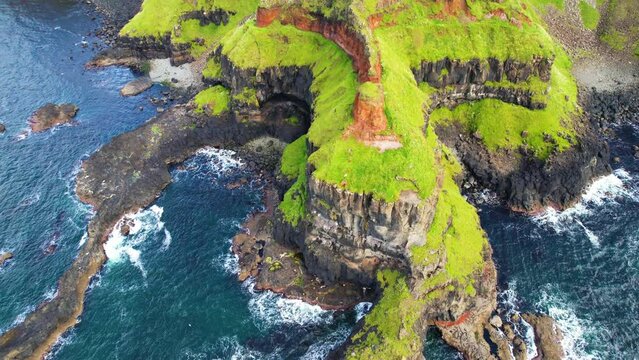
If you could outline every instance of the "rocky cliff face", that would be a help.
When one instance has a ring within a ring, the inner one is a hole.
[[[510,59],[503,61],[493,58],[483,60],[475,59],[468,61],[453,60],[446,58],[433,62],[422,62],[419,67],[412,69],[415,78],[418,83],[424,82],[440,90],[432,96],[431,108],[436,108],[440,106],[453,107],[464,102],[491,98],[526,107],[533,110],[546,108],[546,103],[534,100],[534,94],[528,89],[505,86],[499,86],[499,82],[508,82],[515,84],[527,81],[532,77],[537,77],[544,82],[549,82],[553,59],[537,57],[530,62],[522,62]]]
[[[592,179],[610,172],[609,160],[610,156],[608,145],[597,137],[587,126],[580,135],[578,144],[543,161],[524,151],[516,152],[492,153],[485,149],[480,140],[470,135],[465,135],[459,125],[452,124],[437,129],[438,136],[450,147],[454,149],[466,167],[471,184],[476,179],[482,187],[493,189],[513,210],[525,212],[535,212],[547,207],[563,209],[568,207],[578,200],[583,190]]]
[[[296,239],[297,244],[303,251],[306,264],[314,273],[327,281],[347,280],[369,287],[374,287],[377,270],[381,268],[399,269],[410,273],[409,248],[413,245],[422,245],[426,240],[424,235],[428,228],[434,215],[434,200],[421,200],[416,193],[405,192],[397,202],[389,203],[375,199],[369,195],[352,193],[311,177],[308,186],[308,206],[309,218],[304,235]]]
[[[566,151],[554,153],[546,160],[539,159],[522,148],[518,151],[488,151],[480,139],[467,133],[462,127],[454,123],[436,127],[436,132],[446,145],[454,149],[468,171],[472,182],[478,180],[480,185],[494,190],[514,210],[526,212],[536,212],[546,207],[565,208],[577,201],[583,189],[594,178],[610,172],[608,147],[595,133],[587,120],[576,118],[578,143]],[[425,82],[440,90],[431,96],[430,110],[443,106],[452,108],[465,102],[490,98],[536,110],[545,108],[547,104],[535,100],[535,94],[528,90],[514,86],[499,86],[505,81],[515,84],[527,81],[532,77],[537,77],[549,86],[553,59],[536,57],[528,63],[511,60],[500,61],[496,59],[463,61],[444,59],[434,62],[424,62],[412,72],[418,82]]]
[[[553,59],[537,57],[530,62],[523,62],[512,59],[503,61],[493,58],[489,58],[485,60],[474,59],[469,61],[462,61],[445,58],[435,62],[422,62],[419,67],[413,69],[413,74],[418,82],[428,82],[432,87],[441,88],[452,85],[483,84],[487,82],[498,82],[505,80],[515,83],[526,81],[532,76],[536,76],[546,83],[550,80]]]

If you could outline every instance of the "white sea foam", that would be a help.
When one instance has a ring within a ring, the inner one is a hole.
[[[85,231],[78,244],[78,248],[80,248],[85,244],[88,239],[88,233]]]
[[[204,349],[198,351],[188,350],[183,352],[186,359],[210,359],[210,353],[223,354],[219,359],[242,360],[261,360],[280,359],[281,357],[277,350],[269,354],[265,354],[255,350],[249,349],[248,347],[241,345],[236,337],[227,337],[229,336],[220,338],[213,346],[205,346]]]
[[[353,307],[356,312],[356,321],[358,321],[362,319],[365,315],[369,313],[372,308],[373,304],[370,302],[362,302]]]
[[[127,215],[117,223],[104,246],[105,252],[110,262],[117,263],[127,260],[140,269],[144,277],[146,277],[146,271],[142,259],[142,246],[146,240],[159,234],[163,234],[163,240],[161,251],[166,249],[170,246],[171,240],[170,232],[165,228],[165,224],[161,220],[164,208],[154,205],[149,208],[136,213]],[[130,227],[130,231],[128,236],[123,236],[121,232],[122,227],[128,223]]]
[[[586,351],[587,343],[586,338],[589,332],[595,331],[595,327],[588,320],[580,319],[576,314],[575,310],[571,307],[567,301],[560,296],[557,291],[551,291],[551,289],[542,289],[540,299],[536,305],[540,311],[545,312],[556,321],[558,327],[562,330],[563,336],[561,343],[566,355],[566,359],[571,360],[589,360],[602,359],[598,354],[591,354]]]
[[[221,263],[224,270],[230,275],[234,275],[238,274],[240,270],[239,261],[239,257],[236,255],[229,249],[229,253],[228,251],[225,255],[223,255]]]
[[[517,286],[517,282],[513,280],[508,283],[508,288],[500,293],[498,297],[499,298],[500,306],[505,310],[506,320],[510,319],[515,314],[520,315],[519,306],[520,301],[516,290]],[[520,323],[516,323],[512,324],[515,331],[523,339],[527,346],[527,359],[533,359],[538,356],[538,350],[536,346],[535,339],[534,330],[531,325],[526,322],[522,319]]]
[[[581,201],[574,206],[563,211],[559,211],[549,208],[539,215],[532,218],[538,224],[550,227],[558,234],[566,233],[571,234],[584,234],[595,248],[601,245],[598,237],[593,230],[584,225],[581,219],[585,216],[592,215],[601,207],[608,204],[614,204],[623,199],[639,202],[639,192],[633,186],[634,181],[630,174],[623,169],[618,169],[611,174],[600,178],[591,184],[582,195]]]
[[[283,324],[312,325],[327,324],[333,321],[333,311],[324,310],[317,306],[306,303],[300,300],[283,298],[283,297],[270,291],[266,291],[258,292],[254,290],[254,284],[253,280],[247,280],[244,284],[249,292],[253,295],[249,303],[249,309],[256,325],[261,328],[267,329],[275,325]]]
[[[237,169],[243,166],[245,164],[240,159],[236,157],[236,153],[234,151],[226,149],[219,149],[212,147],[206,147],[197,151],[195,155],[204,156],[207,160],[207,164],[211,169],[221,173],[226,173]]]
[[[326,338],[321,339],[321,341],[317,341],[309,346],[306,353],[300,357],[300,360],[321,360],[325,359],[331,350],[337,347],[345,341],[348,337],[351,332],[351,328],[348,326],[340,326],[337,330],[332,333]]]

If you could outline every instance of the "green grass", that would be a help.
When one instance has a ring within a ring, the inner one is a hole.
[[[296,180],[290,189],[285,193],[282,201],[279,205],[279,209],[282,213],[285,220],[295,226],[306,216],[306,201],[307,197],[306,186],[307,181],[306,166],[308,157],[307,152],[307,136],[303,135],[285,148],[282,158],[280,170],[289,180]]]
[[[259,0],[144,0],[141,11],[132,18],[120,31],[121,36],[135,37],[158,38],[169,35],[173,44],[189,44],[191,55],[197,57],[203,54],[209,49],[213,48],[226,33],[236,28],[240,21],[256,11]],[[211,11],[219,9],[229,12],[229,20],[227,24],[217,25],[213,23],[203,26],[196,19],[183,20],[180,16],[192,11]],[[204,44],[198,44],[198,40],[202,40]]]
[[[158,37],[171,32],[182,14],[189,11],[195,10],[195,7],[189,2],[182,0],[145,0],[142,5],[141,10],[120,31],[120,35],[136,37]]]
[[[195,96],[194,101],[197,106],[197,112],[201,113],[205,112],[210,115],[218,115],[228,110],[229,106],[230,94],[229,90],[222,86],[217,86],[211,87],[202,91]]]
[[[534,6],[541,11],[544,12],[546,11],[548,6],[553,6],[558,9],[561,10],[565,9],[564,8],[564,0],[526,0],[529,4]]]
[[[358,94],[362,100],[373,103],[381,103],[383,96],[383,91],[381,85],[370,82],[365,82],[360,84],[358,88]]]
[[[387,115],[394,125],[392,130],[403,137],[403,147],[397,150],[381,152],[354,139],[342,137],[346,127],[352,123],[352,111],[355,95],[358,88],[356,76],[353,71],[350,58],[333,43],[314,33],[300,31],[291,26],[284,26],[276,22],[267,28],[258,28],[250,21],[222,41],[224,54],[230,58],[237,67],[263,69],[275,66],[310,66],[315,78],[310,90],[316,95],[313,106],[314,118],[307,137],[319,149],[308,158],[316,166],[315,177],[357,193],[369,193],[380,199],[394,201],[403,190],[417,190],[424,198],[432,192],[435,176],[432,170],[435,164],[432,150],[436,141],[433,135],[428,140],[420,130],[424,123],[423,100],[424,95],[417,86],[409,67],[398,67],[383,78],[387,99]],[[413,183],[419,184],[416,189]]]
[[[639,24],[636,19],[639,18],[639,2],[627,0],[610,0],[608,6],[605,21],[602,21],[601,40],[608,44],[613,49],[619,51],[625,51],[631,54],[637,54],[635,44],[639,42]]]
[[[212,58],[207,61],[207,62],[205,67],[202,72],[202,74],[203,78],[208,79],[217,79],[221,77],[222,75],[222,71],[221,66],[217,60],[213,58]]]
[[[615,29],[612,29],[601,35],[601,40],[607,44],[613,49],[618,51],[622,51],[625,47],[628,39],[624,34],[619,31]]]
[[[352,337],[354,343],[345,351],[346,359],[352,360],[359,359],[400,359],[407,358],[421,350],[421,340],[414,327],[420,318],[425,301],[415,299],[412,295],[405,276],[396,271],[382,270],[377,273],[378,282],[383,290],[382,297],[369,314],[365,318],[364,327]]]
[[[257,108],[259,106],[259,102],[257,98],[256,89],[248,87],[241,89],[243,90],[232,97],[238,102],[242,104]]]
[[[484,264],[483,251],[489,245],[486,237],[481,227],[475,208],[467,202],[454,181],[454,177],[461,172],[461,166],[450,151],[444,146],[442,164],[445,174],[433,221],[426,236],[426,244],[419,246],[414,246],[410,249],[411,257],[411,262],[415,268],[431,266],[440,260],[442,253],[445,253],[446,264],[445,270],[425,282],[422,291],[431,291],[434,287],[453,281],[458,290],[474,297],[475,291],[473,284],[474,278],[482,271]]]
[[[575,140],[575,134],[571,119],[579,114],[579,109],[576,104],[577,100],[577,86],[570,72],[570,62],[566,55],[562,53],[556,60],[552,70],[550,89],[547,99],[547,107],[542,110],[532,110],[519,106],[505,103],[495,99],[488,99],[470,103],[464,103],[453,110],[442,108],[435,110],[431,115],[431,122],[436,125],[441,125],[451,121],[456,121],[462,123],[469,133],[477,133],[481,135],[483,142],[489,150],[495,151],[507,149],[515,150],[522,146],[526,147],[542,160],[548,158],[553,151],[562,151],[572,146]],[[548,143],[545,139],[548,135],[554,140]],[[525,131],[528,136],[521,136]]]
[[[597,9],[596,9],[585,0],[580,0],[579,7],[582,20],[584,25],[587,29],[594,30],[597,28],[600,19],[600,15]]]

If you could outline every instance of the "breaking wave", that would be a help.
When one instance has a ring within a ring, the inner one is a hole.
[[[249,302],[249,309],[254,320],[255,325],[262,330],[266,330],[274,326],[283,324],[308,325],[330,324],[333,320],[334,311],[324,310],[317,306],[306,303],[300,300],[283,298],[282,296],[269,291],[261,291],[259,292],[254,289],[255,284],[253,280],[249,279],[244,284],[247,290],[252,296]]]
[[[578,235],[583,234],[595,248],[599,248],[601,245],[599,237],[594,231],[586,226],[583,221],[586,216],[591,215],[604,205],[614,205],[618,204],[622,201],[628,201],[639,202],[639,192],[636,188],[632,177],[628,172],[623,169],[618,169],[611,174],[598,179],[589,186],[583,194],[581,201],[574,206],[563,211],[558,211],[552,208],[548,208],[541,214],[533,217],[533,221],[542,226],[548,227],[554,230],[558,234]]]
[[[170,246],[171,240],[170,232],[165,228],[165,224],[161,220],[164,208],[154,205],[149,208],[133,214],[126,215],[117,223],[104,246],[105,251],[110,263],[119,263],[125,260],[129,261],[140,270],[146,279],[146,273],[141,256],[142,252],[142,244],[151,237],[156,237],[161,233],[163,238],[161,251],[165,250]],[[121,233],[124,226],[129,226],[129,234],[125,236]]]
[[[538,356],[538,350],[536,346],[535,339],[534,330],[531,325],[526,322],[523,318],[518,322],[516,323],[511,320],[514,315],[521,315],[519,308],[521,302],[517,293],[517,282],[513,280],[508,283],[508,288],[498,294],[499,307],[505,311],[505,318],[512,326],[515,332],[523,339],[526,344],[527,355],[527,359],[533,359]]]
[[[539,311],[546,313],[554,319],[560,329],[562,330],[563,336],[561,343],[566,355],[566,359],[571,360],[592,360],[603,359],[597,354],[589,353],[587,349],[588,343],[587,338],[596,336],[595,332],[597,327],[590,323],[590,321],[579,318],[574,310],[567,301],[560,296],[557,291],[550,291],[550,289],[542,289],[540,298],[536,305]]]

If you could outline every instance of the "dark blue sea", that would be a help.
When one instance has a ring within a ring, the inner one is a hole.
[[[230,240],[250,213],[261,208],[261,186],[257,178],[237,190],[228,190],[225,185],[241,176],[251,177],[240,159],[228,150],[204,149],[173,173],[173,182],[154,205],[133,215],[132,235],[125,238],[114,232],[105,246],[109,261],[89,289],[80,322],[59,341],[50,357],[54,359],[321,359],[334,345],[344,340],[362,311],[331,312],[269,293],[253,291],[251,283],[240,284],[235,277],[237,262],[230,252]],[[74,1],[22,1],[0,0],[0,120],[8,129],[0,138],[0,251],[12,251],[16,257],[0,270],[0,332],[6,331],[44,300],[55,295],[56,281],[76,255],[93,212],[76,198],[73,184],[81,162],[116,135],[134,129],[154,115],[156,107],[148,99],[166,90],[157,85],[138,97],[122,98],[118,90],[135,76],[127,69],[113,68],[91,72],[83,68],[101,42],[90,34],[100,27],[99,17]],[[639,196],[637,160],[626,154],[613,174],[594,183],[578,206],[561,213],[550,211],[534,218],[513,215],[493,205],[482,206],[480,215],[491,240],[500,275],[500,303],[511,312],[537,310],[553,316],[566,333],[563,343],[570,359],[628,359],[639,358]],[[73,102],[81,108],[75,122],[38,135],[27,132],[27,120],[33,111],[47,102]],[[431,332],[424,351],[428,359],[455,359],[459,356]],[[626,138],[614,145],[623,151],[629,143],[639,143],[639,129],[628,126],[624,131]]]

